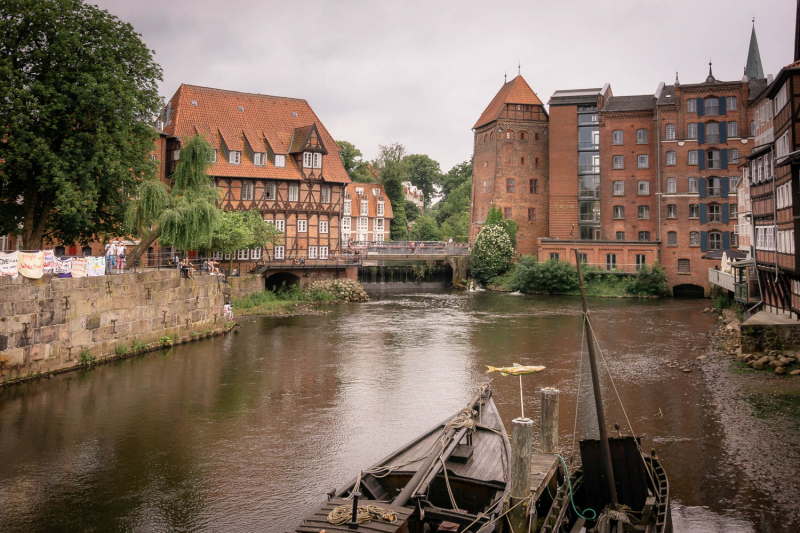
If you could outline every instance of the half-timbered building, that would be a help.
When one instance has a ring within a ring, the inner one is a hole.
[[[390,240],[390,227],[393,216],[393,212],[391,203],[386,195],[383,184],[373,183],[349,183],[346,188],[342,216],[342,228],[341,233],[343,242],[346,246],[350,241],[361,242],[381,242]]]
[[[299,263],[306,267],[335,258],[341,251],[341,214],[345,188],[350,180],[341,162],[337,144],[306,100],[207,88],[182,84],[165,108],[160,118],[164,130],[170,137],[166,155],[172,172],[178,159],[181,142],[196,135],[202,135],[214,149],[209,170],[219,190],[219,206],[225,210],[259,210],[262,216],[284,233],[281,243],[258,250],[239,250],[234,258],[241,272],[264,265],[291,266]],[[217,259],[226,259],[218,253]]]

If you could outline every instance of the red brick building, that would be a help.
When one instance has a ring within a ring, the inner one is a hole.
[[[474,139],[473,176],[471,201],[470,240],[475,238],[490,208],[494,205],[502,210],[504,217],[518,222],[517,249],[518,254],[536,254],[538,238],[548,236],[548,115],[541,101],[521,76],[504,84],[473,127]]]

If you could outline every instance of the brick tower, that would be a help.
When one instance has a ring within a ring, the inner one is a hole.
[[[523,78],[518,75],[502,87],[473,127],[474,139],[473,176],[470,221],[470,242],[477,236],[489,210],[493,204],[502,210],[505,218],[517,221],[518,226],[516,254],[537,254],[538,238],[548,236],[548,115],[541,101]]]

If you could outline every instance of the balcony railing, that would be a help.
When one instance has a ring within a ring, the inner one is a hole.
[[[592,141],[579,141],[579,150],[599,150],[599,143],[596,143]]]
[[[589,164],[591,165],[579,165],[579,172],[582,173],[591,174],[595,174],[600,172],[600,166],[598,165],[593,165]]]
[[[714,268],[709,268],[709,272],[708,274],[710,283],[717,285],[731,291],[735,291],[735,279],[733,275],[729,273],[723,272]]]
[[[581,213],[580,216],[580,222],[600,222],[600,214],[598,213]]]

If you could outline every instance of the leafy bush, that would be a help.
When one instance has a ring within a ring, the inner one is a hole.
[[[173,338],[168,335],[164,335],[159,339],[159,343],[160,343],[162,347],[168,347],[173,345],[174,343]]]
[[[118,344],[115,349],[115,353],[120,356],[122,356],[126,355],[128,351],[128,347],[127,346],[123,344]]]
[[[658,296],[666,296],[668,293],[668,287],[666,275],[664,270],[657,262],[651,270],[646,266],[642,266],[635,277],[626,290],[631,294],[640,294]]]
[[[714,308],[717,314],[722,314],[723,310],[729,308],[733,303],[731,299],[727,292],[721,293],[715,297],[714,302]]]
[[[147,347],[146,343],[144,343],[140,341],[134,341],[132,347],[133,351],[138,352],[143,351]]]
[[[82,365],[90,365],[95,361],[95,357],[91,355],[88,348],[84,348],[79,355],[79,363]]]
[[[497,225],[484,226],[473,243],[472,254],[472,265],[471,270],[473,277],[484,284],[492,278],[504,272],[508,269],[511,259],[514,253],[514,248],[508,235],[503,228]]]
[[[576,267],[567,261],[551,260],[541,263],[531,256],[523,256],[517,265],[509,288],[523,292],[564,293],[574,290],[579,286]]]

